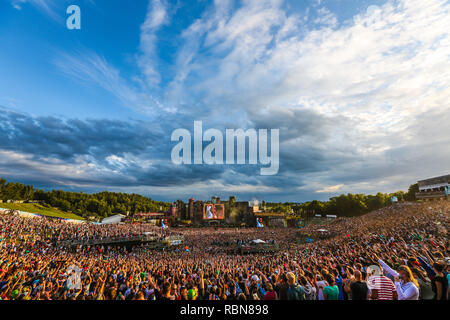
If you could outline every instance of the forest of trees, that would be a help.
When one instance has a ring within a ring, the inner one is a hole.
[[[139,212],[152,212],[159,211],[161,207],[165,211],[170,208],[170,203],[166,202],[155,201],[150,198],[136,194],[132,194],[111,192],[102,192],[93,194],[89,194],[81,192],[70,192],[58,190],[47,191],[36,189],[32,186],[26,185],[20,183],[8,182],[4,179],[0,179],[0,200],[38,200],[44,205],[61,209],[62,211],[71,212],[84,217],[91,216],[95,216],[106,217],[118,213],[126,215],[127,213],[132,214]]]
[[[106,217],[115,214],[133,214],[139,212],[152,212],[169,209],[171,204],[167,202],[156,201],[142,195],[111,192],[104,191],[99,193],[91,194],[80,192],[70,192],[59,190],[47,191],[36,189],[32,186],[7,181],[0,178],[0,200],[38,200],[44,205],[57,208],[67,212],[71,212],[84,217],[91,216]],[[303,203],[288,202],[284,203],[274,203],[262,202],[262,207],[271,212],[285,212],[290,213],[315,212],[313,214],[345,216],[358,216],[391,204],[391,197],[396,196],[399,201],[415,201],[415,194],[418,190],[418,184],[412,184],[407,192],[400,191],[388,194],[379,193],[375,195],[353,194],[344,194],[331,198],[327,201],[311,201]]]
[[[415,194],[418,190],[418,184],[414,184],[409,187],[408,192],[400,191],[388,194],[378,193],[376,195],[354,194],[344,194],[331,198],[327,201],[321,201],[315,200],[298,204],[300,203],[273,203],[263,202],[262,205],[267,211],[276,212],[290,212],[298,214],[306,212],[323,215],[334,215],[347,217],[354,216],[358,216],[383,207],[390,205],[392,196],[396,196],[399,201],[415,201]]]

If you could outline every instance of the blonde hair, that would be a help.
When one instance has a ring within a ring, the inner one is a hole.
[[[398,270],[401,271],[405,272],[412,283],[413,282],[419,289],[419,285],[418,282],[413,275],[412,271],[411,270],[408,266],[404,265],[401,265]]]
[[[295,282],[295,276],[292,272],[288,272],[286,275],[288,283],[290,284],[294,284]]]

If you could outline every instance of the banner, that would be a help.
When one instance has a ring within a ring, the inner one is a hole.
[[[67,289],[71,289],[80,290],[81,288],[81,275],[82,269],[75,265],[70,265],[66,271],[66,274],[69,274],[66,284]]]

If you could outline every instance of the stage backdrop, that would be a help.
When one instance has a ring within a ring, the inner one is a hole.
[[[209,220],[220,219],[220,220],[224,219],[225,215],[225,211],[224,204],[219,204],[206,203],[203,207],[203,219]]]

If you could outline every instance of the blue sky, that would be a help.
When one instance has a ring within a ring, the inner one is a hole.
[[[448,173],[450,135],[447,129],[449,117],[450,84],[449,2],[441,0],[420,1],[416,0],[321,0],[171,1],[167,0],[109,1],[3,0],[0,6],[0,176],[46,188],[93,191],[104,190],[138,192],[159,199],[237,195],[240,199],[263,199],[275,201],[302,201],[325,198],[344,192],[389,192],[406,188],[418,179]],[[277,176],[263,177],[255,166],[175,166],[170,160],[170,133],[177,128],[192,128],[194,120],[201,120],[212,128],[280,128],[280,172]],[[81,30],[68,30],[65,25],[67,7],[72,4],[81,7]]]

